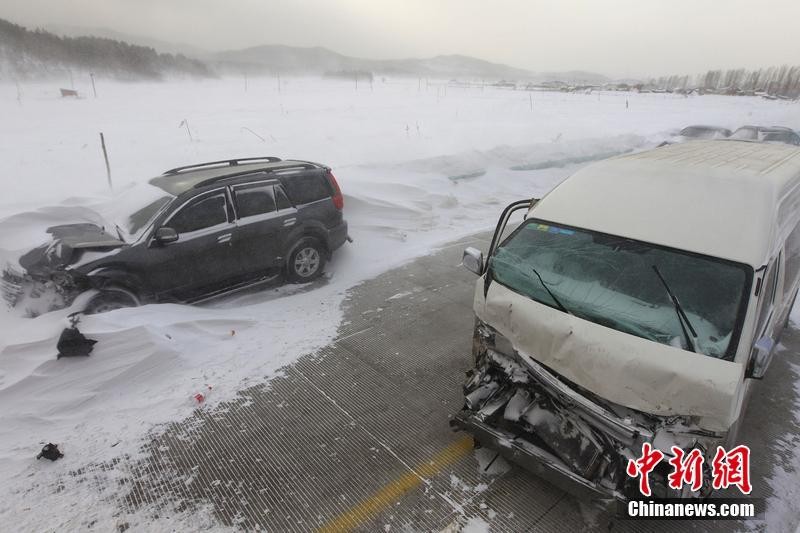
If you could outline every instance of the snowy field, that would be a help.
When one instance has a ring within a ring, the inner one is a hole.
[[[373,85],[301,79],[249,79],[246,92],[243,80],[124,84],[99,80],[95,99],[88,79],[75,81],[83,99],[61,99],[58,84],[0,85],[0,158],[4,165],[0,178],[0,261],[13,261],[21,252],[44,241],[46,226],[84,220],[86,208],[110,200],[98,132],[105,133],[115,193],[175,166],[211,160],[269,155],[318,161],[331,166],[345,194],[345,213],[354,242],[339,250],[329,266],[327,282],[311,290],[283,287],[202,306],[154,305],[85,318],[80,329],[99,341],[91,357],[56,360],[55,342],[65,323],[66,310],[28,319],[15,310],[3,311],[0,320],[0,468],[5,494],[0,499],[0,530],[70,530],[93,512],[102,531],[113,528],[112,508],[89,488],[60,497],[58,507],[42,497],[53,492],[58,476],[92,462],[137,454],[143,439],[160,424],[186,417],[197,407],[191,396],[210,385],[213,389],[203,409],[234,396],[242,387],[267,380],[296,358],[326,344],[336,332],[341,317],[340,306],[349,287],[460,236],[492,227],[503,205],[522,197],[540,196],[581,165],[595,159],[654,146],[680,127],[697,122],[734,128],[747,123],[800,127],[800,105],[749,98],[612,93],[571,94],[449,87],[422,81],[376,80]],[[32,460],[45,442],[58,442],[67,457],[55,463]],[[20,518],[17,510],[34,505],[41,508]]]

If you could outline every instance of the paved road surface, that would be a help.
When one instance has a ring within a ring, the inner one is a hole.
[[[473,451],[471,439],[450,430],[447,419],[462,406],[461,382],[468,367],[473,320],[471,302],[474,277],[459,266],[461,252],[466,244],[486,249],[488,236],[483,234],[453,244],[353,289],[346,305],[346,319],[335,342],[318,353],[302,358],[269,384],[242,391],[240,399],[212,412],[198,411],[195,417],[173,426],[151,444],[149,461],[126,466],[135,481],[123,506],[133,510],[157,503],[165,514],[210,505],[219,522],[248,530],[293,531],[355,529],[365,531],[454,531],[469,518],[485,520],[493,531],[640,531],[729,530],[734,522],[636,522],[615,520],[532,475],[498,461],[485,468],[493,456],[488,450]],[[800,332],[788,331],[783,342],[790,348],[778,357],[749,411],[744,441],[752,447],[755,496],[771,496],[765,478],[771,475],[773,463],[790,460],[787,451],[776,438],[797,429],[790,410],[798,395],[789,361],[799,364]],[[795,486],[800,486],[800,473],[794,471]]]

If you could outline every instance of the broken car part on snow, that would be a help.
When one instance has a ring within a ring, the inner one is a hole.
[[[473,366],[464,385],[465,404],[451,424],[473,434],[478,441],[567,490],[598,500],[641,498],[636,480],[625,474],[628,461],[639,456],[645,443],[670,455],[673,445],[685,451],[699,449],[708,469],[718,446],[734,446],[753,383],[764,375],[800,286],[800,162],[800,148],[734,141],[697,141],[606,160],[576,172],[540,201],[519,201],[505,208],[485,260],[482,253],[470,247],[464,253],[464,266],[480,276],[474,294]],[[666,461],[649,475],[655,497],[706,497],[712,492],[710,481],[694,492],[669,488]],[[525,220],[506,237],[502,234],[512,212],[525,211]]]
[[[97,341],[86,337],[76,328],[80,320],[78,314],[74,313],[68,316],[70,322],[70,326],[64,329],[61,334],[57,343],[58,359],[62,357],[87,356],[92,352],[94,345]]]
[[[45,458],[54,461],[63,457],[63,455],[58,448],[58,445],[52,443],[48,443],[43,447],[41,451],[36,457],[37,460],[41,458]]]

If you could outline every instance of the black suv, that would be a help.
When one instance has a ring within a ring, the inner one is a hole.
[[[86,313],[106,311],[115,308],[162,301],[195,302],[284,276],[293,282],[308,282],[320,276],[331,253],[349,239],[343,213],[343,195],[329,167],[310,162],[265,157],[213,162],[172,169],[127,192],[100,217],[105,223],[61,225],[47,229],[54,240],[20,257],[22,270],[7,266],[2,280],[6,299],[13,305],[51,293],[45,310],[72,304],[77,296],[91,288],[97,290],[86,303]]]

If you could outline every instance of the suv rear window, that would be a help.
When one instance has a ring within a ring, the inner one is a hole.
[[[324,173],[322,172],[304,172],[302,173],[282,175],[277,176],[283,185],[284,189],[295,205],[305,204],[317,201],[332,196],[332,191]]]

